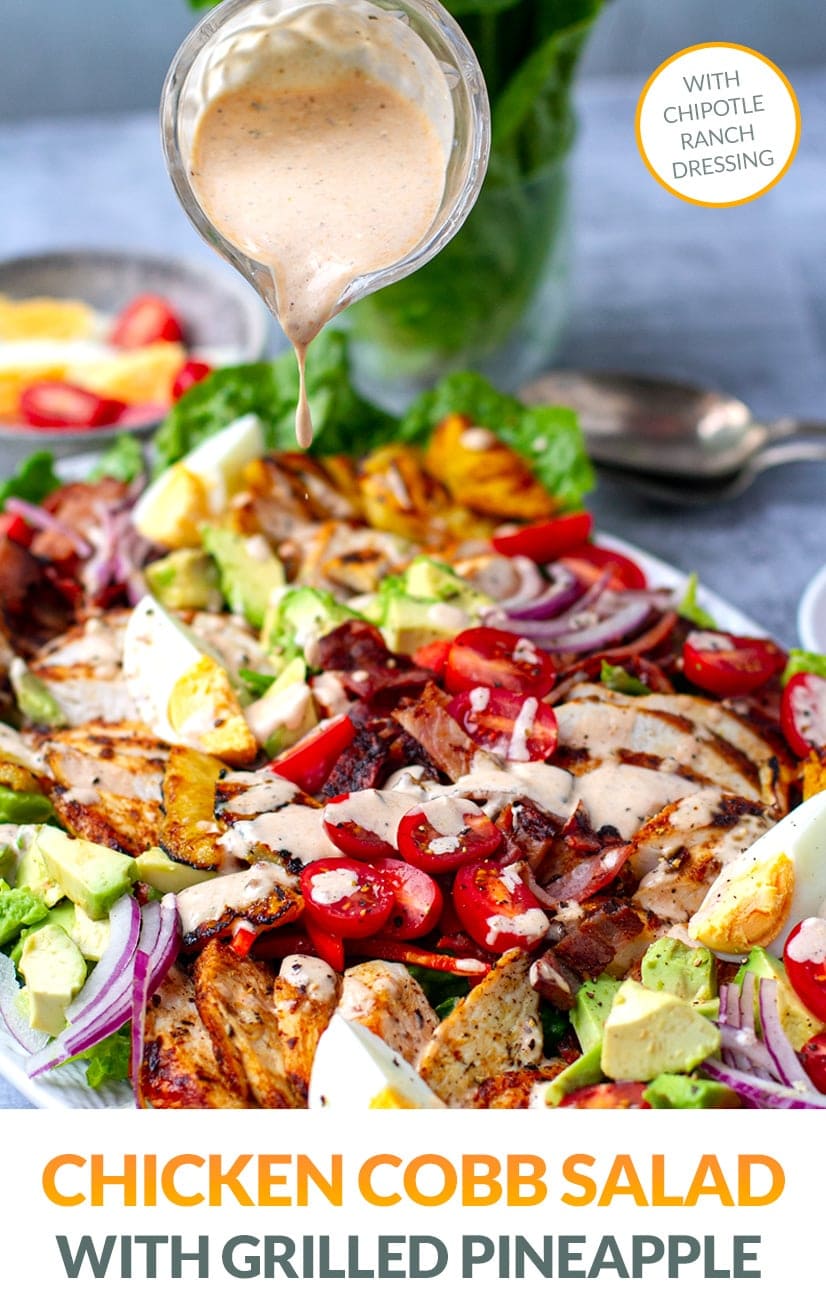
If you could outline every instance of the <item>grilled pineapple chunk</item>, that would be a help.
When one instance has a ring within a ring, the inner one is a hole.
[[[428,473],[424,468],[421,454],[416,448],[396,444],[382,446],[364,460],[359,481],[366,520],[373,528],[398,534],[420,543],[434,543],[434,534],[441,541],[440,525],[449,507],[449,501],[443,486],[437,482],[438,472]]]
[[[429,474],[446,485],[453,500],[463,506],[500,520],[533,520],[552,515],[557,509],[557,503],[534,477],[527,463],[491,431],[476,427],[464,416],[455,413],[442,420],[432,434],[425,456],[425,467]]]
[[[224,767],[217,759],[189,748],[173,747],[170,753],[163,784],[164,819],[161,827],[160,846],[170,858],[196,868],[211,870],[219,868],[224,856],[219,840],[227,826],[214,816],[216,784]]]

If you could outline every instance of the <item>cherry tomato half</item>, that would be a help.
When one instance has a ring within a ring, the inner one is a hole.
[[[103,397],[90,391],[62,381],[36,383],[23,390],[20,396],[20,410],[28,425],[39,428],[71,428],[84,429],[100,427],[116,423],[122,416],[125,409],[124,403],[112,398]]]
[[[586,544],[593,529],[593,517],[586,511],[581,511],[522,526],[514,530],[501,530],[492,536],[493,547],[501,554],[507,556],[524,556],[538,563],[547,563]]]
[[[745,638],[718,631],[693,631],[687,636],[683,648],[683,667],[686,678],[700,688],[723,697],[732,697],[749,693],[761,687],[785,666],[786,656],[773,641],[757,638]]]
[[[560,559],[562,563],[574,572],[586,586],[594,583],[609,566],[613,572],[610,587],[618,590],[629,589],[643,589],[647,587],[647,579],[642,569],[634,560],[619,552],[591,543],[581,544],[569,554],[564,554]]]
[[[211,373],[212,367],[206,362],[192,358],[189,358],[183,365],[175,377],[172,384],[172,394],[173,400],[177,400],[194,385],[200,382]]]
[[[548,917],[520,875],[516,865],[505,866],[495,862],[466,865],[459,869],[454,882],[452,894],[455,910],[464,928],[478,944],[500,954],[513,947],[530,949],[544,939],[550,925]]]
[[[644,1098],[645,1082],[621,1081],[594,1084],[569,1093],[560,1101],[560,1107],[589,1108],[613,1108],[617,1109],[640,1108],[651,1108]]]
[[[416,665],[427,670],[431,670],[438,678],[443,675],[452,643],[450,640],[434,640],[416,650],[413,655],[413,660]]]
[[[533,643],[510,632],[488,627],[476,627],[460,633],[453,642],[449,651],[444,676],[446,688],[453,694],[481,686],[500,688],[541,698],[550,691],[555,681],[556,671],[553,661],[548,654],[537,649]]]
[[[34,529],[19,515],[8,512],[0,514],[0,538],[6,538],[24,548],[30,547],[35,534]]]
[[[352,795],[344,794],[328,801],[323,812],[323,824],[326,832],[335,845],[348,857],[369,862],[393,856],[396,852],[395,844],[357,820],[357,816],[377,815],[377,827],[384,823],[395,839],[395,820],[380,792],[375,790],[362,790]]]
[[[373,935],[385,925],[393,908],[394,894],[391,885],[370,866],[353,860],[331,858],[316,861],[304,867],[300,879],[301,891],[305,901],[307,917],[314,926],[345,939],[359,939]]]
[[[781,704],[781,724],[786,739],[792,751],[800,757],[806,757],[812,748],[826,747],[826,678],[812,673],[798,673],[789,680],[784,689]]]
[[[316,793],[328,778],[336,761],[355,738],[355,726],[347,714],[342,713],[326,722],[322,722],[316,729],[269,764],[270,770],[297,785],[308,793]]]
[[[815,1036],[805,1043],[800,1053],[800,1060],[808,1076],[820,1093],[826,1093],[826,1031]]]
[[[317,923],[305,912],[304,919],[309,937],[316,955],[327,963],[335,971],[340,973],[344,971],[345,963],[345,949],[343,940],[341,936],[323,928]]]
[[[454,871],[463,864],[480,861],[495,852],[504,837],[499,829],[476,804],[465,800],[442,797],[414,807],[401,818],[398,830],[398,847],[403,859],[428,873],[436,874]]]
[[[506,690],[479,687],[456,694],[446,710],[480,746],[510,761],[545,761],[555,750],[558,738],[557,720],[552,708],[535,697]]]
[[[150,293],[137,297],[124,308],[117,318],[110,333],[110,343],[125,350],[139,349],[160,341],[180,342],[184,339],[183,327],[173,307],[162,297]]]
[[[439,921],[443,907],[442,891],[429,875],[419,868],[401,860],[387,859],[375,864],[375,869],[379,876],[390,885],[394,894],[394,902],[391,914],[383,929],[382,935],[401,940],[410,940],[425,936],[435,928]]]
[[[783,960],[790,985],[810,1012],[821,1021],[826,1022],[826,918],[810,917],[795,926],[787,938],[784,949]]]

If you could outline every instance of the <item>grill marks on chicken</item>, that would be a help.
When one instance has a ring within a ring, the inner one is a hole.
[[[185,970],[175,965],[149,1000],[146,1013],[144,1054],[137,1096],[140,1106],[163,1108],[249,1108],[252,1102],[239,1095],[223,1077],[207,1030],[197,1009],[194,982]]]
[[[135,856],[158,844],[162,822],[161,791],[168,750],[139,723],[125,722],[114,725],[93,721],[82,726],[51,732],[39,741],[49,776],[43,785],[57,815],[69,833]]]
[[[288,1079],[278,1038],[277,1014],[272,996],[273,977],[270,971],[251,961],[239,959],[227,945],[213,939],[196,961],[193,974],[197,1010],[209,1035],[223,1080],[240,1100],[268,1108],[296,1108],[301,1106],[300,1096]]]

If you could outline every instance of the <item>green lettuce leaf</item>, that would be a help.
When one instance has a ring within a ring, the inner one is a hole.
[[[125,432],[116,437],[112,444],[103,454],[91,473],[90,480],[94,482],[110,477],[128,484],[144,472],[144,462],[143,449],[140,441],[133,433]]]
[[[472,418],[475,424],[492,430],[525,460],[543,486],[567,507],[577,507],[594,483],[594,475],[576,415],[569,408],[548,406],[527,407],[515,398],[502,394],[483,377],[471,372],[463,372],[448,376],[432,390],[418,398],[401,422],[400,436],[407,441],[424,441],[438,422],[451,413],[459,412]]]
[[[601,664],[600,681],[609,689],[615,692],[636,696],[646,695],[651,692],[646,684],[620,666],[612,664],[603,659]]]
[[[76,1060],[88,1060],[86,1080],[89,1087],[96,1089],[108,1082],[129,1080],[131,1045],[129,1025],[125,1025],[120,1030],[105,1038],[92,1047],[77,1056]]]
[[[201,442],[244,414],[255,413],[262,423],[268,448],[279,450],[295,449],[295,411],[298,395],[298,368],[292,351],[270,361],[216,369],[200,383],[189,389],[171,410],[154,437],[157,456],[155,474],[179,460]],[[315,434],[313,452],[320,455],[351,450],[360,451],[389,437],[394,424],[388,415],[357,394],[351,383],[345,335],[337,331],[327,331],[312,344],[307,355],[307,387]]]
[[[8,479],[0,483],[0,510],[5,504],[6,500],[10,497],[20,498],[35,504],[41,503],[48,494],[60,486],[61,482],[54,472],[54,457],[50,452],[43,450],[34,453],[25,459]]]
[[[784,685],[795,675],[803,673],[811,673],[826,678],[826,655],[800,649],[792,649],[789,653],[787,664],[780,679]]]

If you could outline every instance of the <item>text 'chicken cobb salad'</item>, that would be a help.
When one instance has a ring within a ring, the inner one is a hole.
[[[826,658],[720,630],[689,588],[656,588],[634,559],[596,542],[582,500],[592,477],[573,414],[559,408],[525,408],[473,376],[452,376],[396,422],[376,411],[350,388],[341,341],[332,334],[308,382],[317,435],[316,456],[289,450],[292,362],[217,370],[185,394],[158,433],[156,466],[147,480],[138,443],[124,435],[85,483],[60,483],[48,455],[33,457],[1,491],[0,544],[0,1052],[43,1088],[82,1071],[89,1085],[153,1108],[826,1107]]]

